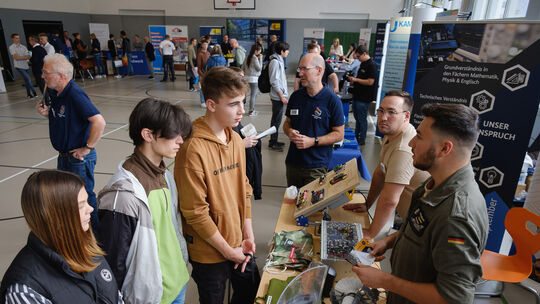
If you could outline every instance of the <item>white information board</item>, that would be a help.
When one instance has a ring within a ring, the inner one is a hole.
[[[97,23],[89,23],[89,29],[90,33],[95,33],[96,37],[100,43],[102,51],[103,50],[108,50],[108,43],[110,31],[109,30],[109,24]]]

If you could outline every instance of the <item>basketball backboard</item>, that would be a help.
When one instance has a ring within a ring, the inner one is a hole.
[[[231,9],[244,10],[255,10],[255,1],[257,0],[214,0],[214,9],[217,10],[227,10]]]

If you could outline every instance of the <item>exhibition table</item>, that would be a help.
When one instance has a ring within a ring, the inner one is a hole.
[[[338,69],[334,69],[334,71],[338,78],[338,82],[339,81],[343,80],[343,76],[345,75],[346,71]]]
[[[365,180],[370,181],[371,177],[369,170],[365,162],[359,149],[353,149],[341,147],[342,148],[332,151],[332,156],[328,168],[331,169],[340,164],[346,163],[348,161],[354,158],[358,159],[357,160],[357,164],[358,170],[360,174]]]
[[[132,51],[132,64],[135,75],[149,75],[150,73],[149,69],[148,69],[146,56],[144,51]],[[111,70],[107,71],[112,75],[112,65],[110,53],[111,52],[103,50],[103,56],[108,62],[108,70],[110,63]],[[118,68],[119,74],[123,75],[127,74],[127,66],[123,66]],[[122,50],[118,50],[119,55],[117,60],[121,60],[122,54]]]
[[[286,200],[283,200],[274,232],[299,230],[304,228],[313,235],[314,260],[320,260],[320,236],[314,235],[314,226],[305,227],[297,226],[293,214],[295,210],[295,203],[286,203]],[[355,223],[359,223],[364,227],[369,227],[370,223],[367,212],[361,213],[355,213],[351,211],[345,210],[341,207],[328,211],[333,221]],[[277,278],[285,281],[288,277],[297,275],[301,272],[286,271],[283,273],[271,273],[264,271],[261,276],[261,280],[259,288],[257,292],[257,297],[264,297],[267,292],[270,279]],[[334,283],[345,277],[355,277],[356,275],[352,270],[352,265],[345,261],[331,261],[327,264],[335,269],[336,273],[336,277]],[[364,203],[365,201],[362,195],[355,194],[349,203]],[[307,217],[311,221],[321,221],[322,217],[322,213],[318,212]],[[382,295],[378,303],[386,303],[385,296]],[[380,263],[374,263],[372,267],[380,268]],[[322,302],[331,303],[328,298]]]

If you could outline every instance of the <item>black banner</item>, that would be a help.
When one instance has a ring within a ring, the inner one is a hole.
[[[459,23],[453,24],[425,23],[423,26],[413,98],[415,102],[411,118],[413,125],[418,126],[423,119],[419,109],[426,103],[454,103],[463,104],[473,108],[479,113],[481,133],[471,159],[477,181],[482,192],[485,196],[490,218],[490,236],[488,242],[488,249],[498,251],[504,230],[504,213],[513,206],[514,196],[522,165],[538,110],[540,98],[540,23]]]

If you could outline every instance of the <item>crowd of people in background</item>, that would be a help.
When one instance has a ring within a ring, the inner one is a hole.
[[[119,72],[119,67],[125,66],[125,76],[133,75],[132,51],[144,51],[149,71],[149,78],[154,79],[154,62],[158,53],[162,59],[163,77],[160,82],[176,81],[174,58],[180,52],[184,53],[186,60],[186,73],[189,83],[189,91],[199,91],[201,108],[207,108],[207,103],[201,85],[206,74],[213,68],[220,66],[228,66],[240,68],[248,84],[247,111],[247,115],[254,117],[259,114],[256,110],[257,98],[259,94],[259,78],[266,68],[270,85],[269,93],[272,105],[272,114],[269,126],[280,129],[284,106],[288,103],[289,95],[285,61],[289,53],[289,43],[278,40],[277,35],[270,35],[267,47],[262,37],[257,37],[247,52],[236,38],[231,38],[225,33],[223,40],[219,45],[210,35],[190,39],[187,47],[183,51],[167,34],[157,48],[147,35],[143,39],[136,33],[133,43],[123,29],[120,33],[121,40],[117,40],[111,32],[107,45],[111,62],[112,74],[117,78],[123,77]],[[345,80],[358,84],[353,86],[353,110],[356,121],[355,133],[360,144],[365,144],[367,106],[374,96],[377,69],[370,59],[364,46],[357,47],[355,43],[351,43],[346,55],[337,37],[329,48],[328,56],[314,38],[300,58],[311,52],[321,57],[324,64],[321,81],[323,86],[330,88],[333,93],[338,93]],[[95,66],[95,78],[107,78],[107,66],[104,62],[105,56],[100,42],[94,33],[90,33],[90,40],[88,44],[83,41],[79,33],[70,34],[66,31],[49,35],[42,33],[37,36],[30,36],[28,40],[32,48],[31,56],[27,48],[21,44],[19,34],[12,35],[13,44],[10,48],[16,69],[24,79],[28,98],[33,98],[37,95],[29,75],[28,60],[32,63],[32,73],[41,92],[44,93],[43,68],[43,61],[46,55],[56,53],[64,54],[73,65],[76,71],[81,68],[81,61],[93,61]],[[327,60],[334,58],[343,62],[335,67],[349,72],[351,77],[340,80]],[[269,149],[282,153],[285,144],[278,140],[279,132],[270,135]],[[299,69],[295,79],[294,92],[303,87],[305,71]],[[365,69],[360,69],[364,62],[368,64]]]
[[[154,45],[148,36],[142,38],[136,33],[133,43],[123,29],[119,40],[111,33],[107,42],[109,57],[104,54],[101,43],[94,33],[90,33],[90,39],[87,44],[78,33],[58,32],[53,35],[42,33],[30,36],[28,40],[32,53],[21,43],[19,34],[12,34],[13,43],[10,47],[10,52],[13,58],[15,68],[24,80],[28,98],[34,98],[37,94],[32,83],[27,62],[31,63],[32,72],[39,90],[44,93],[44,83],[42,79],[43,60],[46,55],[56,53],[64,54],[74,66],[76,77],[78,71],[84,68],[89,61],[95,69],[95,78],[106,78],[108,74],[113,74],[117,79],[134,74],[133,61],[133,51],[143,51],[148,65],[149,79],[154,79],[154,72],[156,55],[160,55],[162,60],[163,76],[160,82],[175,81],[175,56],[181,53],[185,56],[185,69],[189,84],[189,91],[199,91],[201,108],[206,108],[206,101],[200,85],[205,75],[211,68],[219,66],[229,66],[241,68],[249,85],[247,112],[248,116],[257,116],[256,101],[259,93],[258,82],[263,69],[267,67],[270,83],[269,95],[272,102],[272,115],[270,126],[280,128],[284,105],[288,103],[288,93],[285,61],[289,53],[289,46],[287,42],[279,41],[276,35],[269,35],[267,47],[262,37],[256,37],[248,51],[239,42],[237,38],[231,38],[225,34],[221,43],[212,40],[210,35],[189,39],[189,44],[183,49],[167,35],[163,38],[158,47]],[[326,61],[321,82],[337,94],[343,86],[343,81],[348,80],[352,85],[353,100],[352,105],[354,115],[356,119],[356,134],[358,142],[362,145],[365,141],[367,106],[374,97],[377,85],[376,81],[377,67],[368,55],[367,48],[351,43],[345,54],[339,38],[334,38],[327,55],[314,38],[300,58],[309,53],[317,53]],[[283,151],[284,142],[278,141],[278,132],[270,137],[269,148],[276,151]],[[345,78],[339,80],[332,66],[327,61],[332,59],[341,61],[335,68],[349,72]],[[296,73],[294,92],[302,87],[300,73]],[[105,60],[110,58],[112,71],[108,72]],[[124,67],[124,75],[120,75],[120,67]],[[80,77],[86,76],[81,72]]]
[[[350,83],[356,136],[359,145],[365,145],[368,107],[376,97],[378,66],[373,61],[365,45],[350,44],[345,54],[339,38],[334,38],[327,56],[317,40],[312,40],[298,62],[293,92],[289,92],[285,62],[291,45],[270,34],[267,48],[261,37],[257,37],[247,51],[236,38],[225,35],[220,45],[209,35],[191,39],[184,51],[167,34],[157,48],[148,37],[134,36],[134,42],[123,29],[118,41],[112,33],[107,41],[114,77],[121,78],[118,67],[125,66],[125,76],[134,75],[133,51],[143,52],[148,62],[149,78],[154,79],[154,62],[158,53],[162,58],[164,74],[160,82],[175,81],[174,55],[185,53],[189,92],[199,91],[201,107],[207,112],[193,122],[182,108],[161,100],[147,98],[139,102],[129,117],[129,134],[135,149],[97,196],[94,190],[94,170],[97,160],[95,148],[107,123],[84,91],[73,80],[74,74],[92,60],[96,78],[108,77],[102,45],[93,32],[87,44],[78,33],[61,32],[28,36],[28,49],[17,34],[10,35],[13,43],[9,48],[16,69],[24,81],[28,99],[38,96],[29,74],[30,66],[39,90],[51,98],[36,104],[36,111],[49,121],[51,144],[58,153],[57,171],[45,171],[32,174],[25,184],[21,201],[23,212],[31,230],[28,241],[6,273],[0,287],[0,300],[16,303],[28,298],[41,299],[43,303],[68,302],[76,297],[82,301],[94,292],[102,303],[184,303],[189,262],[201,303],[223,303],[228,278],[233,288],[232,303],[253,303],[260,279],[254,257],[256,252],[251,211],[251,197],[262,199],[262,142],[254,136],[243,136],[241,120],[244,115],[257,116],[256,106],[263,75],[268,79],[272,113],[269,125],[280,130],[285,107],[284,132],[290,142],[285,162],[287,185],[300,187],[326,174],[334,144],[344,138],[345,116],[339,94],[345,82]],[[449,298],[453,302],[470,302],[474,283],[480,277],[479,258],[486,239],[486,232],[455,217],[456,210],[465,210],[462,202],[469,200],[468,216],[481,227],[487,227],[486,211],[470,165],[470,155],[478,136],[478,115],[468,107],[456,105],[426,105],[422,110],[426,118],[415,131],[409,120],[413,102],[408,92],[392,91],[386,93],[376,113],[379,131],[384,135],[381,155],[367,199],[367,209],[377,202],[371,228],[363,230],[366,237],[375,238],[387,233],[389,220],[397,208],[411,223],[418,218],[414,231],[404,230],[376,242],[372,254],[378,256],[389,248],[395,248],[392,256],[393,276],[370,267],[355,266],[353,270],[368,287],[383,287],[391,292],[392,301],[429,299],[434,302]],[[467,242],[467,246],[457,246],[443,237],[433,252],[411,250],[411,242],[437,237],[438,229],[447,229]],[[278,141],[279,131],[270,136],[268,149],[281,153],[286,143]],[[424,232],[424,216],[437,220],[437,230]],[[455,258],[453,263],[441,263],[442,271],[432,264],[449,254]],[[436,207],[444,197],[455,199],[440,209],[424,209],[426,204]],[[175,159],[174,175],[165,168],[164,158]],[[346,208],[356,211],[365,211],[366,206],[351,204]],[[417,279],[416,270],[421,268],[429,277]],[[452,276],[456,269],[465,273],[462,279]],[[409,258],[403,261],[396,258],[396,252]],[[338,78],[336,70],[346,73],[342,80]],[[434,281],[436,274],[444,279]]]

